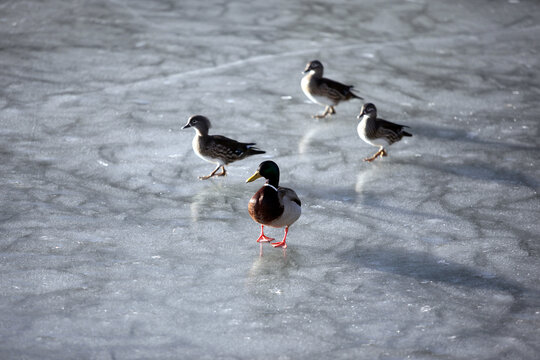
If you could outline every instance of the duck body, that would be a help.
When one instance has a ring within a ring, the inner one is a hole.
[[[208,132],[211,125],[210,121],[206,117],[199,115],[194,115],[189,119],[187,124],[182,129],[193,127],[196,132],[192,142],[192,147],[196,155],[208,162],[218,165],[211,174],[199,178],[203,180],[207,179],[213,176],[226,176],[226,171],[224,166],[235,161],[241,160],[249,156],[264,153],[266,152],[257,148],[255,143],[242,143],[224,136],[218,135],[209,135]],[[221,167],[222,173],[216,173]]]
[[[285,228],[284,238],[281,242],[271,243],[275,247],[287,248],[286,239],[289,227],[301,217],[301,202],[295,191],[289,188],[279,186],[279,169],[273,161],[265,161],[259,165],[258,171],[245,182],[250,182],[264,176],[268,181],[251,197],[248,206],[248,211],[253,220],[261,225],[261,233],[256,242],[269,242],[275,240],[264,235],[264,226],[268,226],[276,228]],[[262,243],[260,255],[262,255]]]
[[[308,63],[304,71],[305,74],[301,81],[301,87],[303,92],[309,99],[315,103],[325,106],[325,113],[313,116],[316,118],[321,118],[329,115],[335,114],[334,106],[338,105],[342,101],[346,101],[354,98],[363,99],[352,92],[353,85],[346,85],[336,81],[323,77],[324,69],[323,65],[317,59]]]
[[[311,101],[320,105],[327,106],[336,106],[338,102],[325,96],[321,94],[317,94],[317,92],[313,89],[318,89],[319,85],[316,77],[313,77],[314,73],[308,73],[302,78],[301,83],[301,87],[303,92],[307,98],[311,100]]]
[[[336,81],[319,76],[316,72],[310,71],[301,79],[301,87],[305,95],[312,101],[321,105],[328,106],[335,106],[339,104],[339,102],[349,100],[352,98],[360,98],[350,90],[354,87],[351,85],[345,85]]]
[[[239,142],[221,135],[210,135],[196,134],[193,139],[192,143],[192,147],[196,155],[205,161],[223,166],[238,160],[240,160],[252,155],[265,153],[265,151],[260,150],[255,147],[256,143],[245,143]]]
[[[257,191],[249,201],[248,209],[249,213],[253,220],[260,224],[276,228],[280,228],[291,225],[298,220],[301,214],[301,202],[294,190],[284,187],[278,187],[277,191],[273,188],[265,184],[262,188]]]
[[[360,121],[357,127],[357,131],[360,138],[365,142],[373,146],[379,147],[379,151],[371,157],[365,159],[363,160],[371,162],[380,156],[387,156],[388,154],[384,148],[389,146],[396,142],[400,141],[404,136],[409,137],[413,135],[404,130],[407,126],[396,124],[386,120],[377,117],[377,111],[375,105],[368,103],[363,106],[361,112],[358,116]]]

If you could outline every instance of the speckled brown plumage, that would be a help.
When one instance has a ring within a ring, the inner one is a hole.
[[[377,110],[374,104],[368,103],[363,106],[359,115],[357,116],[360,120],[357,129],[358,134],[362,140],[371,145],[379,147],[379,150],[372,156],[363,160],[370,162],[381,156],[386,156],[388,155],[384,147],[392,144],[401,140],[404,136],[411,137],[412,135],[404,130],[407,126],[396,124],[377,117]]]
[[[306,75],[302,78],[301,87],[305,95],[311,100],[316,103],[326,106],[323,114],[314,115],[313,117],[320,118],[330,115],[335,114],[334,106],[338,105],[342,101],[346,101],[353,98],[364,99],[352,92],[353,85],[346,85],[330,79],[323,77],[324,68],[321,62],[317,60],[315,60],[308,63],[304,71]]]
[[[209,135],[208,132],[211,125],[210,121],[206,117],[199,115],[191,116],[183,129],[192,127],[196,130],[196,134],[193,140],[192,145],[194,152],[200,157],[206,161],[217,164],[217,166],[211,174],[199,178],[204,180],[214,176],[226,176],[225,165],[245,158],[252,155],[261,154],[266,152],[255,147],[256,143],[244,143],[219,135]],[[222,173],[216,173],[221,167]]]

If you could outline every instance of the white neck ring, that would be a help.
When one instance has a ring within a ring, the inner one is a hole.
[[[266,186],[270,187],[276,191],[277,193],[278,191],[278,189],[272,185],[268,183],[265,183],[264,186]]]

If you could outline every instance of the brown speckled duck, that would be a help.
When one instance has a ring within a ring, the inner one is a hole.
[[[314,115],[313,118],[323,118],[328,115],[332,115],[336,113],[334,106],[338,105],[339,102],[348,100],[352,98],[363,99],[363,98],[355,94],[350,90],[354,87],[351,85],[345,85],[336,81],[329,79],[323,77],[324,68],[321,62],[317,60],[313,60],[307,64],[304,72],[305,76],[301,79],[301,87],[305,95],[314,102],[325,106],[325,111],[321,114]]]
[[[367,143],[374,146],[379,147],[379,150],[372,156],[363,160],[370,162],[374,160],[379,156],[383,157],[388,155],[384,147],[392,144],[401,140],[403,136],[410,137],[413,135],[403,130],[409,126],[407,126],[396,124],[377,117],[377,110],[374,104],[368,103],[363,105],[360,113],[357,117],[360,121],[357,127],[358,136]]]
[[[219,135],[209,135],[208,132],[211,125],[209,119],[201,115],[194,115],[189,118],[187,123],[181,128],[183,129],[192,127],[196,130],[196,134],[192,142],[192,146],[195,153],[204,160],[218,165],[209,175],[199,177],[199,179],[204,180],[208,179],[214,176],[226,176],[225,166],[232,162],[243,159],[248,156],[265,153],[266,152],[255,147],[256,143],[242,143],[232,139]],[[216,172],[221,168],[221,173]]]

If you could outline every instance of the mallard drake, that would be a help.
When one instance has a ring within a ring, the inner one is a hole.
[[[270,242],[276,239],[264,236],[264,225],[276,228],[285,227],[283,240],[279,242],[271,243],[273,247],[278,247],[287,248],[286,239],[289,226],[293,224],[301,215],[301,202],[294,190],[284,187],[279,186],[279,181],[280,173],[278,165],[272,161],[264,161],[259,166],[256,172],[249,178],[245,181],[248,183],[262,177],[267,179],[266,183],[256,192],[250,200],[248,207],[249,213],[253,220],[261,225],[261,233],[256,242]],[[262,254],[262,243],[261,245],[261,256]]]
[[[350,90],[354,87],[351,85],[345,85],[336,81],[329,79],[323,77],[324,68],[321,62],[317,60],[313,60],[307,64],[303,74],[305,74],[301,81],[301,87],[305,95],[312,101],[325,106],[325,111],[321,114],[314,115],[313,118],[324,118],[329,114],[331,115],[336,113],[334,106],[338,105],[339,102],[348,100],[352,98],[363,99],[363,98],[355,94]]]
[[[413,135],[403,130],[409,126],[407,126],[396,124],[377,117],[377,110],[374,104],[368,103],[362,106],[360,114],[357,117],[360,121],[357,127],[358,136],[367,143],[371,145],[379,147],[379,150],[372,156],[363,160],[370,162],[380,156],[383,157],[388,155],[383,146],[388,146],[402,139],[403,136],[411,137]]]
[[[199,177],[199,179],[204,180],[214,176],[226,176],[225,166],[232,162],[243,159],[248,156],[265,153],[266,152],[257,148],[255,143],[242,143],[224,136],[218,135],[208,135],[208,131],[211,126],[210,120],[202,115],[194,115],[189,118],[187,123],[181,129],[193,127],[197,133],[192,142],[192,146],[195,153],[204,160],[218,165],[209,175]],[[221,167],[222,173],[216,173]]]

